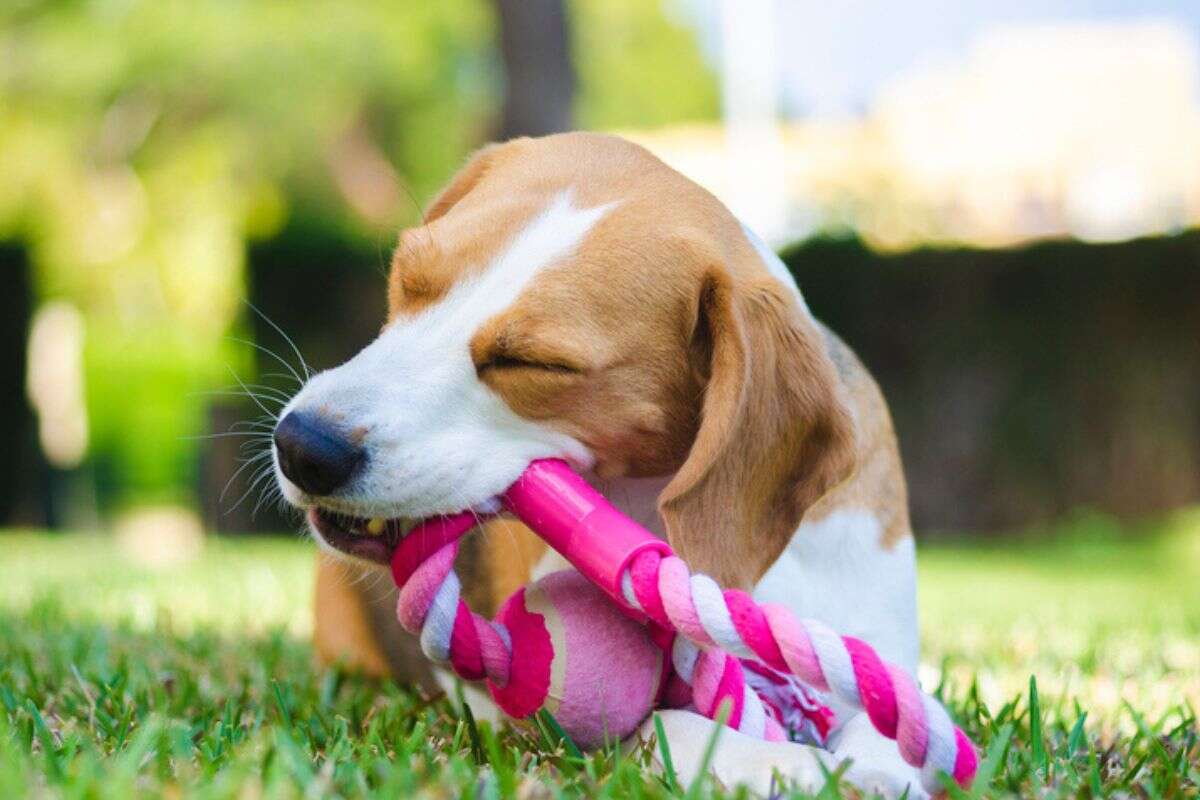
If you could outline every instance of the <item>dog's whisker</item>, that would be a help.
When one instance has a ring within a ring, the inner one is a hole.
[[[357,569],[349,584],[353,588],[357,589],[364,593],[377,593],[382,583],[381,576],[378,571],[366,569]],[[387,590],[391,586],[385,586],[385,592],[378,593],[374,599],[379,600],[384,599]]]
[[[227,390],[216,390],[199,392],[193,393],[193,396],[216,397],[229,397],[248,398],[255,402],[260,408],[266,410],[262,403],[267,403],[278,404],[281,410],[286,403],[282,400],[272,396],[262,395],[248,389],[244,391]]]
[[[194,435],[181,437],[184,440],[205,440],[236,437],[252,437],[255,439],[269,439],[271,435],[268,431],[226,431],[207,434]]]
[[[246,388],[246,395],[252,397],[256,397],[262,401],[280,404],[280,408],[283,408],[291,398],[285,395],[281,396],[277,396],[259,389],[253,389],[249,385]]]
[[[191,397],[249,397],[253,399],[257,398],[268,402],[279,403],[281,407],[286,403],[280,399],[272,396],[258,394],[248,389],[241,391],[231,389],[229,390],[208,390],[187,393]]]
[[[269,372],[263,373],[259,376],[264,380],[273,379],[294,380],[295,376],[291,373],[275,372]]]
[[[247,453],[255,455],[259,455],[259,451],[264,451],[269,452],[272,446],[271,444],[272,436],[259,434],[256,438],[247,441],[243,441],[239,446],[239,450],[243,453]]]
[[[242,386],[246,393],[264,413],[274,420],[278,419],[277,414],[272,412],[265,406],[261,402],[256,395],[247,388],[244,383],[233,369],[229,367],[230,372],[241,387]]]
[[[528,555],[518,542],[516,534],[509,525],[502,526],[503,534],[510,540],[511,551],[517,555],[526,574],[531,574],[536,563],[535,561],[531,561]],[[490,529],[485,527],[483,529],[487,535],[496,535]]]
[[[369,602],[387,601],[394,590],[394,586],[386,572],[374,569],[354,568],[340,571],[344,581],[343,585],[358,592]]]
[[[370,585],[366,591],[373,593],[376,601],[389,600],[392,594],[395,590],[395,585],[389,573],[384,571],[373,570],[369,571],[370,581]]]
[[[248,300],[245,300],[246,305],[250,308],[279,334],[291,348],[298,359],[307,379],[311,377],[312,373],[302,354],[292,338],[278,325],[252,303]]]
[[[264,456],[269,456],[270,450],[264,450],[264,452],[245,460],[229,478],[218,497],[218,504],[222,503],[229,489],[241,474],[249,467],[257,462]]]
[[[288,374],[278,373],[271,374],[297,381],[295,382],[302,387],[305,381],[290,363],[272,350],[258,343],[237,337],[233,336],[225,337],[233,342],[249,346],[270,357],[280,362],[288,370]]]
[[[226,510],[226,514],[231,513],[239,507],[260,485],[264,479],[271,476],[270,464],[263,466],[255,473],[246,490],[231,507]]]
[[[271,452],[270,447],[263,447],[263,449],[250,455],[243,456],[238,460],[246,464],[253,464],[270,458]],[[258,465],[262,468],[262,463]]]
[[[261,462],[267,459],[269,455],[269,451],[264,448],[264,451],[247,454],[242,454],[237,460],[244,466],[255,464],[255,470],[264,466]]]
[[[494,536],[495,532],[487,523],[491,516],[481,516],[473,505],[466,502],[461,492],[456,489],[454,495],[457,503],[471,514],[475,523],[476,534],[482,537],[484,542],[488,542],[490,537]],[[518,545],[515,535],[508,526],[503,526],[504,531],[510,540],[513,551],[520,553],[521,549]],[[530,564],[525,564],[526,568],[531,568]]]
[[[264,384],[247,384],[248,388],[257,392],[265,396],[269,396],[284,404],[288,403],[292,398],[292,394],[275,387]]]
[[[276,508],[277,512],[284,516],[295,516],[297,510],[287,502],[281,490],[276,501]],[[302,535],[306,536],[307,527],[305,524]]]
[[[266,395],[272,395],[285,402],[292,398],[292,394],[276,386],[263,383],[242,383],[237,386],[223,386],[209,392],[201,392],[204,393],[227,392],[236,391],[239,387],[251,389]]]
[[[244,427],[249,429],[254,428],[259,428],[272,429],[276,426],[274,420],[266,418],[261,418],[254,420],[244,420],[236,422],[230,426],[230,430],[235,430]]]
[[[252,519],[256,518],[257,514],[264,505],[269,505],[271,501],[275,499],[277,495],[282,495],[278,485],[275,481],[268,481],[260,492],[259,497],[252,510],[251,517]],[[268,470],[265,475],[270,476],[270,471]]]
[[[274,427],[273,422],[267,421],[257,422],[245,421],[233,424],[230,428],[230,431],[238,432],[240,428],[245,428],[243,432],[260,433],[273,431]]]

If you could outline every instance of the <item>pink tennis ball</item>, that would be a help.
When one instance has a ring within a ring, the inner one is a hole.
[[[655,707],[664,673],[664,653],[651,639],[647,628],[622,613],[602,591],[577,572],[569,570],[550,574],[510,597],[497,617],[512,639],[512,665],[508,684],[502,688],[488,682],[493,698],[507,714],[521,719],[545,707],[579,747],[589,748],[620,739],[635,731]]]

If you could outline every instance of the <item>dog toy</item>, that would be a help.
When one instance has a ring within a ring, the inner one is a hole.
[[[404,628],[418,636],[424,654],[469,681],[485,680],[497,705],[512,718],[525,718],[545,706],[573,740],[585,748],[632,733],[655,707],[691,705],[711,719],[727,708],[726,723],[742,733],[770,740],[788,739],[781,708],[759,696],[763,672],[783,681],[795,679],[866,713],[880,733],[896,741],[904,761],[920,770],[922,783],[931,793],[941,793],[940,773],[949,774],[963,788],[969,787],[979,762],[973,744],[937,701],[922,693],[910,675],[882,659],[862,640],[840,636],[816,620],[801,620],[781,605],[758,604],[744,591],[723,589],[709,576],[692,573],[667,544],[622,514],[562,461],[534,461],[502,498],[503,506],[562,555],[578,570],[554,573],[516,592],[503,604],[494,623],[474,613],[465,604],[453,566],[460,538],[480,521],[470,512],[426,521],[400,540],[390,563],[399,592],[396,617]]]

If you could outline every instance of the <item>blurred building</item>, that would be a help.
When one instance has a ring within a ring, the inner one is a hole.
[[[1200,65],[1195,42],[1182,27],[1166,22],[1114,22],[1018,26],[992,29],[977,38],[963,61],[909,69],[885,84],[861,117],[781,124],[779,147],[757,151],[756,158],[774,158],[783,222],[763,233],[776,244],[797,241],[819,231],[853,231],[880,249],[902,249],[928,243],[1002,246],[1049,237],[1069,236],[1090,241],[1106,241],[1178,231],[1200,220]],[[627,134],[752,218],[742,191],[743,158],[724,130],[713,124]]]

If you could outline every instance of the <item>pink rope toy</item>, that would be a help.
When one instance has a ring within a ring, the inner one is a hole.
[[[396,613],[403,628],[419,636],[423,653],[468,681],[486,679],[492,697],[507,715],[523,719],[545,706],[578,744],[587,747],[632,733],[656,706],[691,706],[712,719],[728,703],[727,724],[746,734],[770,740],[788,739],[783,723],[790,718],[768,685],[789,682],[820,739],[829,721],[791,677],[866,712],[877,730],[897,742],[904,761],[920,770],[923,786],[934,795],[942,792],[939,774],[948,773],[963,789],[970,786],[979,763],[975,747],[938,702],[920,691],[913,678],[858,639],[839,636],[817,620],[801,620],[780,604],[758,604],[744,591],[722,588],[708,576],[692,573],[667,544],[619,512],[561,460],[535,461],[504,495],[502,504],[578,570],[551,574],[511,595],[492,622],[472,612],[461,598],[461,587],[453,568],[460,538],[479,521],[469,512],[422,523],[399,542],[390,565],[400,592]]]

